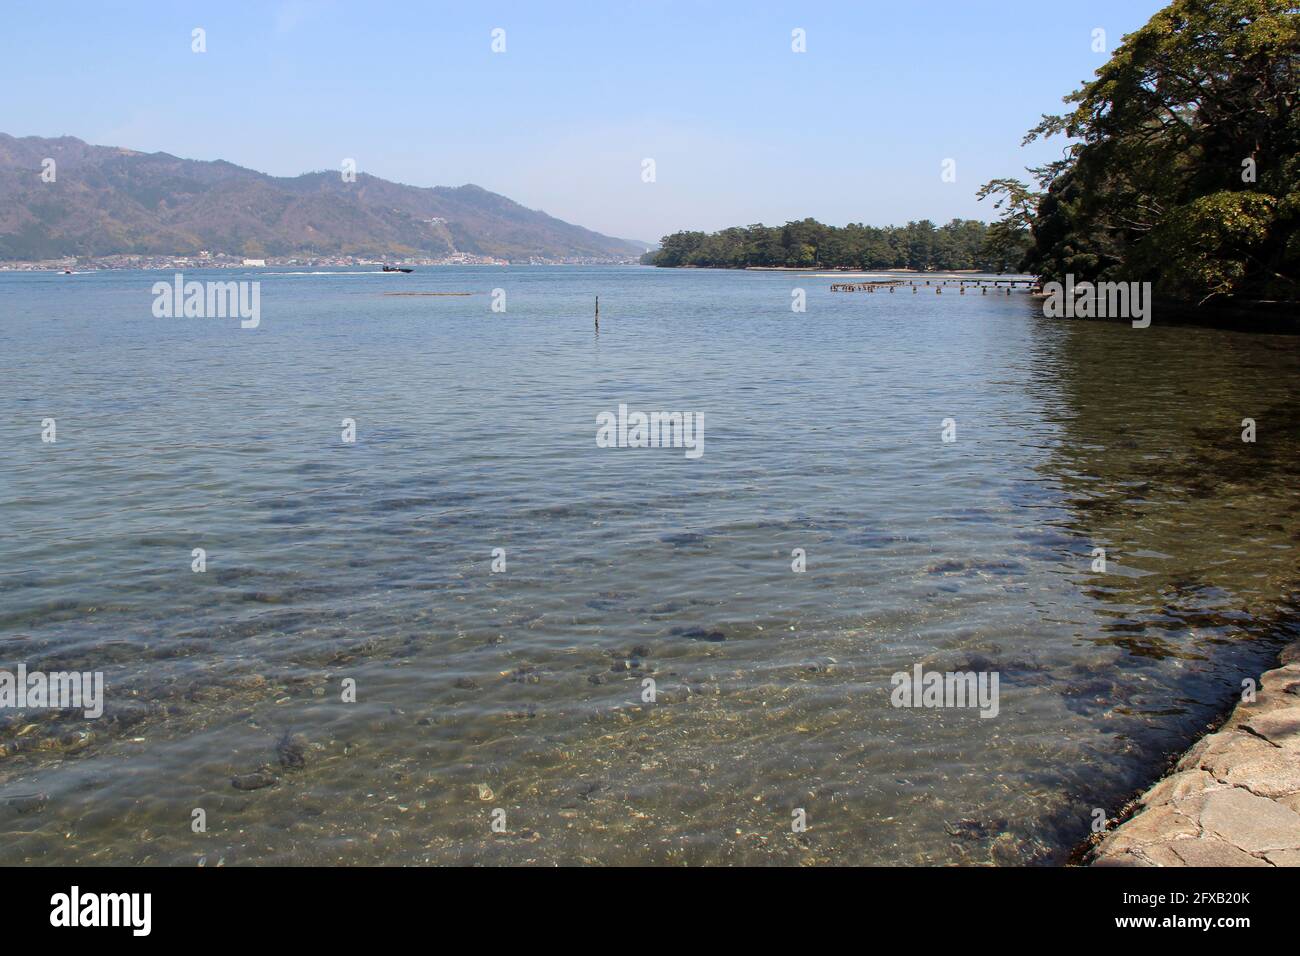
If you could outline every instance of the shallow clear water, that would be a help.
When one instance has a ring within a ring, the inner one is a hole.
[[[103,670],[108,688],[105,716],[0,709],[0,863],[94,863],[1003,863],[1058,862],[1088,831],[1094,806],[1114,810],[1213,718],[1294,628],[1300,522],[1296,339],[1210,330],[1048,320],[1029,296],[830,293],[831,279],[784,274],[606,268],[444,268],[407,276],[190,274],[190,278],[261,279],[261,327],[243,331],[233,319],[154,319],[150,273],[0,275],[0,668]],[[913,666],[999,672],[1000,711],[894,709],[889,677]],[[597,448],[596,416],[623,403],[638,409],[704,413],[705,450]],[[472,291],[471,297],[385,297],[397,291]],[[57,443],[41,443],[41,419],[57,419]],[[808,290],[807,313],[790,311],[794,287]],[[1097,546],[1108,548],[1107,574],[1090,570]],[[492,288],[506,289],[507,312],[490,311]],[[356,419],[356,444],[341,441],[341,419]],[[191,549],[207,550],[207,572],[191,571]],[[956,419],[957,442],[941,442],[942,419]],[[790,832],[793,809],[806,810],[808,831]],[[1257,420],[1258,441],[1240,441],[1245,417]],[[491,573],[493,548],[505,548],[507,571]],[[791,572],[794,548],[807,551],[807,572]],[[657,682],[657,701],[640,700],[645,677]],[[344,679],[356,680],[356,703],[340,700]],[[504,810],[506,833],[491,832],[492,810]],[[206,811],[207,832],[192,832],[194,809]],[[261,790],[231,786],[260,772]]]

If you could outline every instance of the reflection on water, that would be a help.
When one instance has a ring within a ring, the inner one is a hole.
[[[1096,584],[1089,593],[1106,604],[1103,631],[1130,653],[1141,656],[1199,656],[1203,651],[1187,644],[1186,635],[1212,642],[1215,627],[1243,628],[1261,634],[1290,612],[1284,599],[1296,583],[1295,547],[1300,509],[1295,482],[1300,431],[1293,391],[1297,352],[1290,340],[1273,337],[1252,338],[1196,329],[1171,330],[1151,335],[1140,350],[1121,344],[1123,329],[1067,325],[1068,364],[1042,367],[1063,399],[1056,414],[1064,440],[1047,468],[1066,495],[1074,532],[1123,550],[1126,573]],[[1243,442],[1243,418],[1256,421],[1256,441]],[[1179,374],[1157,371],[1174,359]]]
[[[47,712],[0,712],[0,863],[654,862],[1018,863],[1058,861],[1087,833],[1093,807],[1115,808],[1211,719],[1294,626],[1297,532],[1296,344],[1283,337],[1044,320],[1027,297],[838,296],[800,276],[616,269],[444,269],[402,278],[412,290],[477,292],[473,297],[383,297],[393,278],[266,277],[257,332],[149,316],[150,275],[0,276],[0,438],[7,453],[0,517],[0,667],[104,670],[109,702],[100,721]],[[889,676],[920,662],[928,669],[998,671],[1000,714],[892,709]],[[596,448],[595,416],[619,405],[705,413],[706,453]],[[40,444],[39,421],[58,417],[59,443]],[[506,287],[511,311],[490,313],[488,291]],[[808,313],[788,311],[793,287],[808,288]],[[342,418],[358,420],[357,444],[338,441]],[[602,296],[602,335],[592,336],[590,302]],[[957,419],[958,442],[940,443],[940,421]],[[193,547],[208,550],[207,573],[190,572]],[[807,810],[808,832],[790,832],[793,809]],[[807,551],[807,573],[791,573],[792,549]],[[1256,419],[1258,441],[1241,442],[1242,418]],[[489,571],[495,547],[509,556],[505,574]],[[1096,547],[1107,549],[1107,574],[1091,571]],[[357,703],[339,700],[344,679],[356,681]],[[206,810],[207,833],[191,831],[193,809]],[[489,830],[495,808],[505,810],[506,834]]]

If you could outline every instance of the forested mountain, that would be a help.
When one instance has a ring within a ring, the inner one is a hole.
[[[640,255],[646,245],[605,236],[527,208],[477,186],[418,188],[362,174],[346,183],[339,171],[310,173],[290,178],[274,177],[222,161],[198,161],[87,144],[76,138],[13,137],[0,133],[0,259],[32,259],[119,254],[191,254],[201,250],[248,255],[348,254],[384,256],[439,256],[460,252],[510,259],[587,257],[612,258]],[[45,159],[55,160],[53,183],[41,178]]]

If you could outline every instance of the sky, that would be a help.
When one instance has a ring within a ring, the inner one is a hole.
[[[1164,4],[1155,0],[862,0],[858,2],[633,1],[469,3],[310,0],[24,3],[6,0],[0,12],[0,133],[76,137],[94,143],[233,163],[281,176],[334,168],[353,158],[359,171],[417,186],[476,184],[536,209],[610,235],[653,242],[669,232],[813,217],[827,223],[897,224],[917,219],[996,218],[997,212],[975,198],[981,183],[1060,157],[1062,141],[1020,146],[1025,132],[1099,68],[1117,44]],[[193,52],[195,28],[203,29],[206,52]],[[504,52],[493,52],[493,30],[504,30]],[[803,30],[805,52],[794,52],[794,30]]]

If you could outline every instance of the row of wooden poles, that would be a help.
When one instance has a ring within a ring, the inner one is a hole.
[[[891,294],[900,286],[910,287],[914,295],[922,288],[933,286],[936,294],[941,294],[944,287],[956,283],[959,287],[959,294],[966,294],[967,286],[980,289],[981,295],[986,295],[991,287],[996,292],[1005,288],[1005,293],[1010,296],[1012,289],[1023,286],[1026,291],[1040,292],[1037,281],[1032,279],[999,279],[995,280],[975,279],[946,279],[924,280],[923,284],[919,284],[917,280],[876,280],[854,283],[833,283],[830,290],[834,292],[854,292],[865,291],[873,294],[878,289],[887,289]]]

